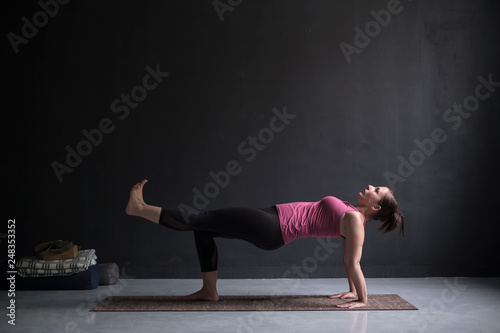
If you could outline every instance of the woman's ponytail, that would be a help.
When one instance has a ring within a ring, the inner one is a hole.
[[[382,207],[373,217],[374,220],[380,220],[383,224],[377,229],[385,233],[390,232],[394,230],[399,226],[403,237],[405,236],[404,231],[404,217],[402,213],[398,211],[398,203],[394,194],[391,189],[391,195],[386,195],[378,204]]]

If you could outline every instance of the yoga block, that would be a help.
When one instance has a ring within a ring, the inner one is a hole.
[[[119,279],[119,269],[116,263],[103,263],[98,265],[100,276],[99,285],[112,285],[117,283]]]
[[[51,251],[51,252],[41,258],[45,261],[56,260],[61,260],[74,259],[77,257],[78,253],[78,246],[75,244],[72,248],[64,252],[60,253],[55,253]]]

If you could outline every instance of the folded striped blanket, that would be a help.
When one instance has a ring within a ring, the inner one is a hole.
[[[75,274],[87,270],[92,265],[97,265],[97,257],[94,249],[89,249],[87,250],[80,250],[77,257],[74,259],[45,261],[34,257],[25,257],[18,261],[16,265],[18,274],[23,277],[37,277],[60,276],[66,276]]]

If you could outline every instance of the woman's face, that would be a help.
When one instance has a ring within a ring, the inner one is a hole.
[[[386,187],[376,187],[368,184],[367,188],[362,191],[358,193],[358,203],[367,206],[378,206],[378,202],[383,198],[390,193],[390,190]]]

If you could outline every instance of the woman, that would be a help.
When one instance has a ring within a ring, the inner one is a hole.
[[[167,209],[146,204],[143,198],[143,188],[147,180],[143,180],[132,188],[126,210],[127,215],[138,216],[171,229],[194,231],[196,247],[202,273],[203,286],[200,291],[184,298],[192,300],[218,301],[219,297],[216,289],[217,273],[217,249],[213,237],[235,238],[247,241],[262,249],[273,250],[300,237],[342,237],[343,262],[350,288],[349,292],[329,296],[330,298],[357,299],[337,306],[350,309],[367,305],[367,294],[365,280],[360,265],[364,236],[364,227],[367,221],[378,220],[383,222],[379,230],[386,232],[394,230],[399,225],[404,236],[404,217],[397,209],[398,205],[394,193],[388,187],[375,187],[370,185],[358,194],[358,201],[355,207],[330,195],[317,202],[299,202],[276,205],[265,209],[243,208],[230,208],[204,212],[191,216],[186,220],[180,211]]]

